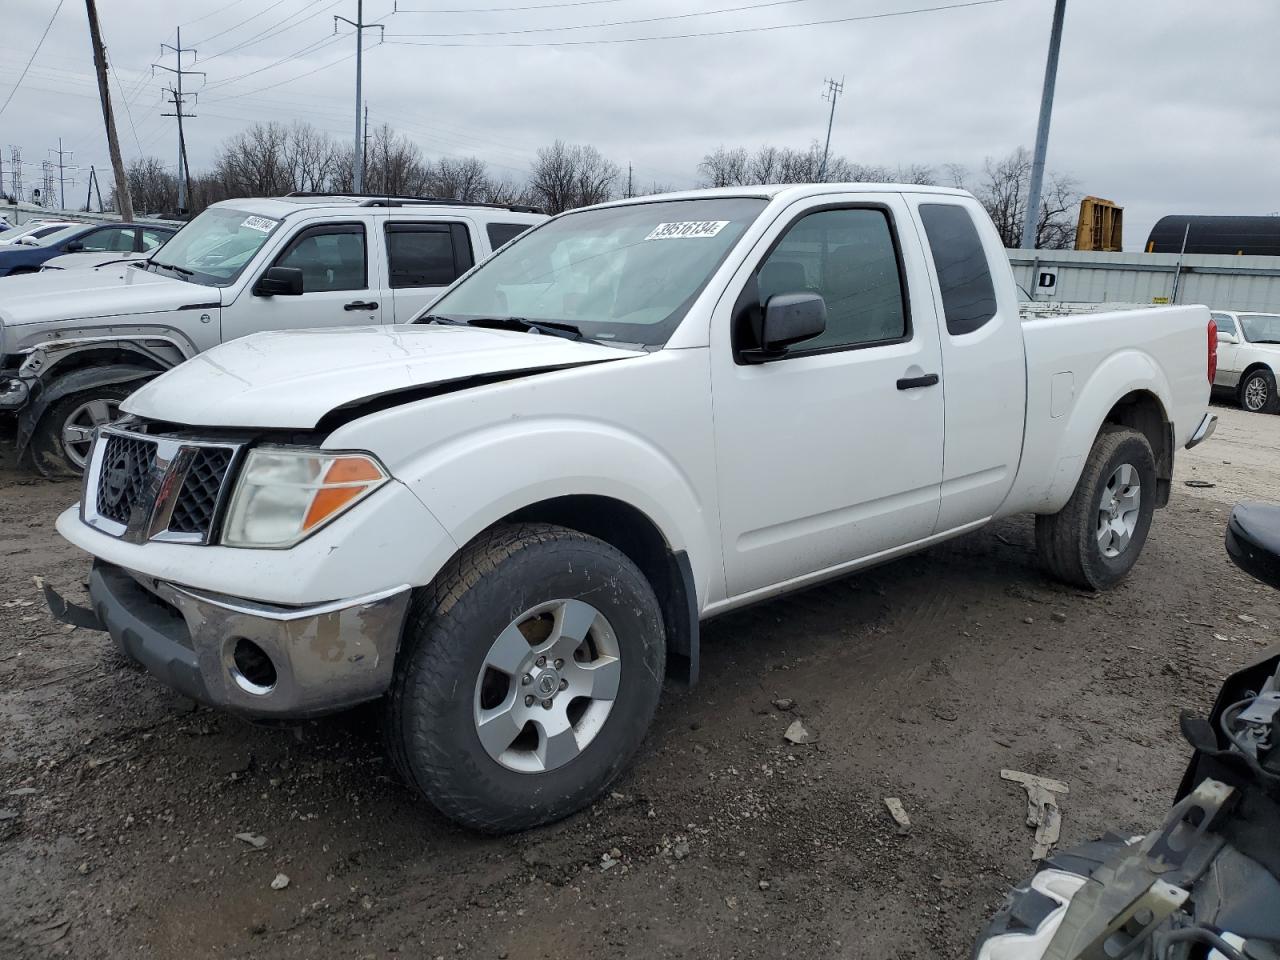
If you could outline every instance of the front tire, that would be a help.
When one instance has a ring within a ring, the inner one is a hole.
[[[1269,369],[1261,368],[1249,372],[1241,381],[1238,390],[1237,399],[1240,406],[1249,413],[1274,413],[1280,410],[1280,398],[1277,394],[1277,385],[1275,376]]]
[[[1038,554],[1047,570],[1057,579],[1082,588],[1101,590],[1116,585],[1136,563],[1146,540],[1154,511],[1157,479],[1154,456],[1146,436],[1131,428],[1107,424],[1096,438],[1072,497],[1057,514],[1037,516],[1035,529]]]
[[[543,523],[495,526],[455,557],[430,586],[415,592],[384,713],[388,751],[400,774],[442,813],[465,826],[490,834],[516,831],[558,820],[590,804],[626,768],[650,725],[661,692],[666,642],[658,599],[640,570],[615,547],[576,531]]]
[[[31,447],[34,464],[41,474],[48,477],[79,477],[84,471],[95,429],[118,418],[120,403],[132,393],[135,387],[112,384],[74,393],[59,399],[43,413],[32,434]]]

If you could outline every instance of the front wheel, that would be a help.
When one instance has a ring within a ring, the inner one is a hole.
[[[1268,369],[1262,368],[1250,372],[1242,379],[1238,389],[1238,402],[1245,411],[1256,413],[1273,413],[1280,409],[1280,399],[1277,395],[1277,385],[1275,375]]]
[[[73,477],[82,474],[86,466],[95,429],[118,419],[120,403],[133,392],[134,386],[110,384],[67,395],[56,402],[41,416],[32,435],[31,448],[35,466],[45,476]]]
[[[401,775],[445,815],[470,828],[492,833],[520,830],[561,819],[594,801],[625,768],[644,737],[657,707],[665,664],[665,637],[658,600],[646,578],[624,554],[598,539],[561,527],[542,524],[498,525],[462,551],[430,586],[415,593],[384,714],[388,750]]]
[[[1107,424],[1096,438],[1072,497],[1057,514],[1036,516],[1035,534],[1038,553],[1048,571],[1063,582],[1090,589],[1106,589],[1118,583],[1135,564],[1145,543],[1154,511],[1157,479],[1154,456],[1146,436],[1131,428]]]

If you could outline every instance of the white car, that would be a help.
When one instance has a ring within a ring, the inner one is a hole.
[[[1240,406],[1248,412],[1280,413],[1280,395],[1277,390],[1277,373],[1280,369],[1280,314],[1236,311],[1213,311],[1212,316],[1218,328],[1218,371],[1214,386],[1231,390]]]
[[[59,232],[65,228],[78,225],[75,221],[59,221],[33,220],[19,226],[11,227],[0,232],[0,246],[22,242],[38,242],[43,238]]]
[[[1089,589],[1113,586],[1138,560],[1156,508],[1168,502],[1175,452],[1208,436],[1213,325],[1204,306],[1019,321],[1016,287],[998,233],[980,205],[964,191],[913,186],[825,184],[705,190],[623,201],[566,213],[529,231],[453,285],[414,324],[256,334],[213,348],[143,386],[121,405],[127,417],[98,431],[79,504],[59,516],[58,531],[95,558],[85,623],[107,629],[121,649],[188,697],[251,717],[304,717],[383,697],[390,755],[407,781],[446,814],[481,831],[513,830],[547,822],[590,804],[628,764],[651,722],[667,672],[697,678],[700,620],[910,553],[1013,514],[1033,513],[1042,562],[1059,579]]]

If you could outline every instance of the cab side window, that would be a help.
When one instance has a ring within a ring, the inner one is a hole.
[[[318,227],[302,231],[276,261],[275,266],[297,268],[302,270],[304,293],[329,291],[360,290],[367,288],[367,267],[365,229],[361,223]]]
[[[792,225],[758,270],[759,301],[762,310],[773,295],[807,292],[820,294],[826,303],[827,323],[825,332],[790,351],[793,355],[897,341],[908,336],[905,286],[888,213],[876,207],[823,210],[807,215]]]
[[[978,232],[968,211],[958,204],[927,203],[920,205],[919,210],[928,240],[940,286],[947,329],[952,336],[974,332],[995,316],[997,309],[994,288],[986,255]]]
[[[1239,337],[1239,331],[1234,319],[1228,315],[1224,314],[1215,313],[1211,315],[1216,324],[1218,333],[1226,334],[1235,337]]]

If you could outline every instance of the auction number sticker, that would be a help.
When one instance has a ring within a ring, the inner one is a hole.
[[[716,236],[730,221],[719,220],[715,221],[700,221],[666,222],[658,224],[644,239],[649,240],[695,238],[707,238]]]
[[[277,220],[259,216],[249,216],[244,219],[240,225],[242,227],[265,233],[269,233],[278,224]]]

